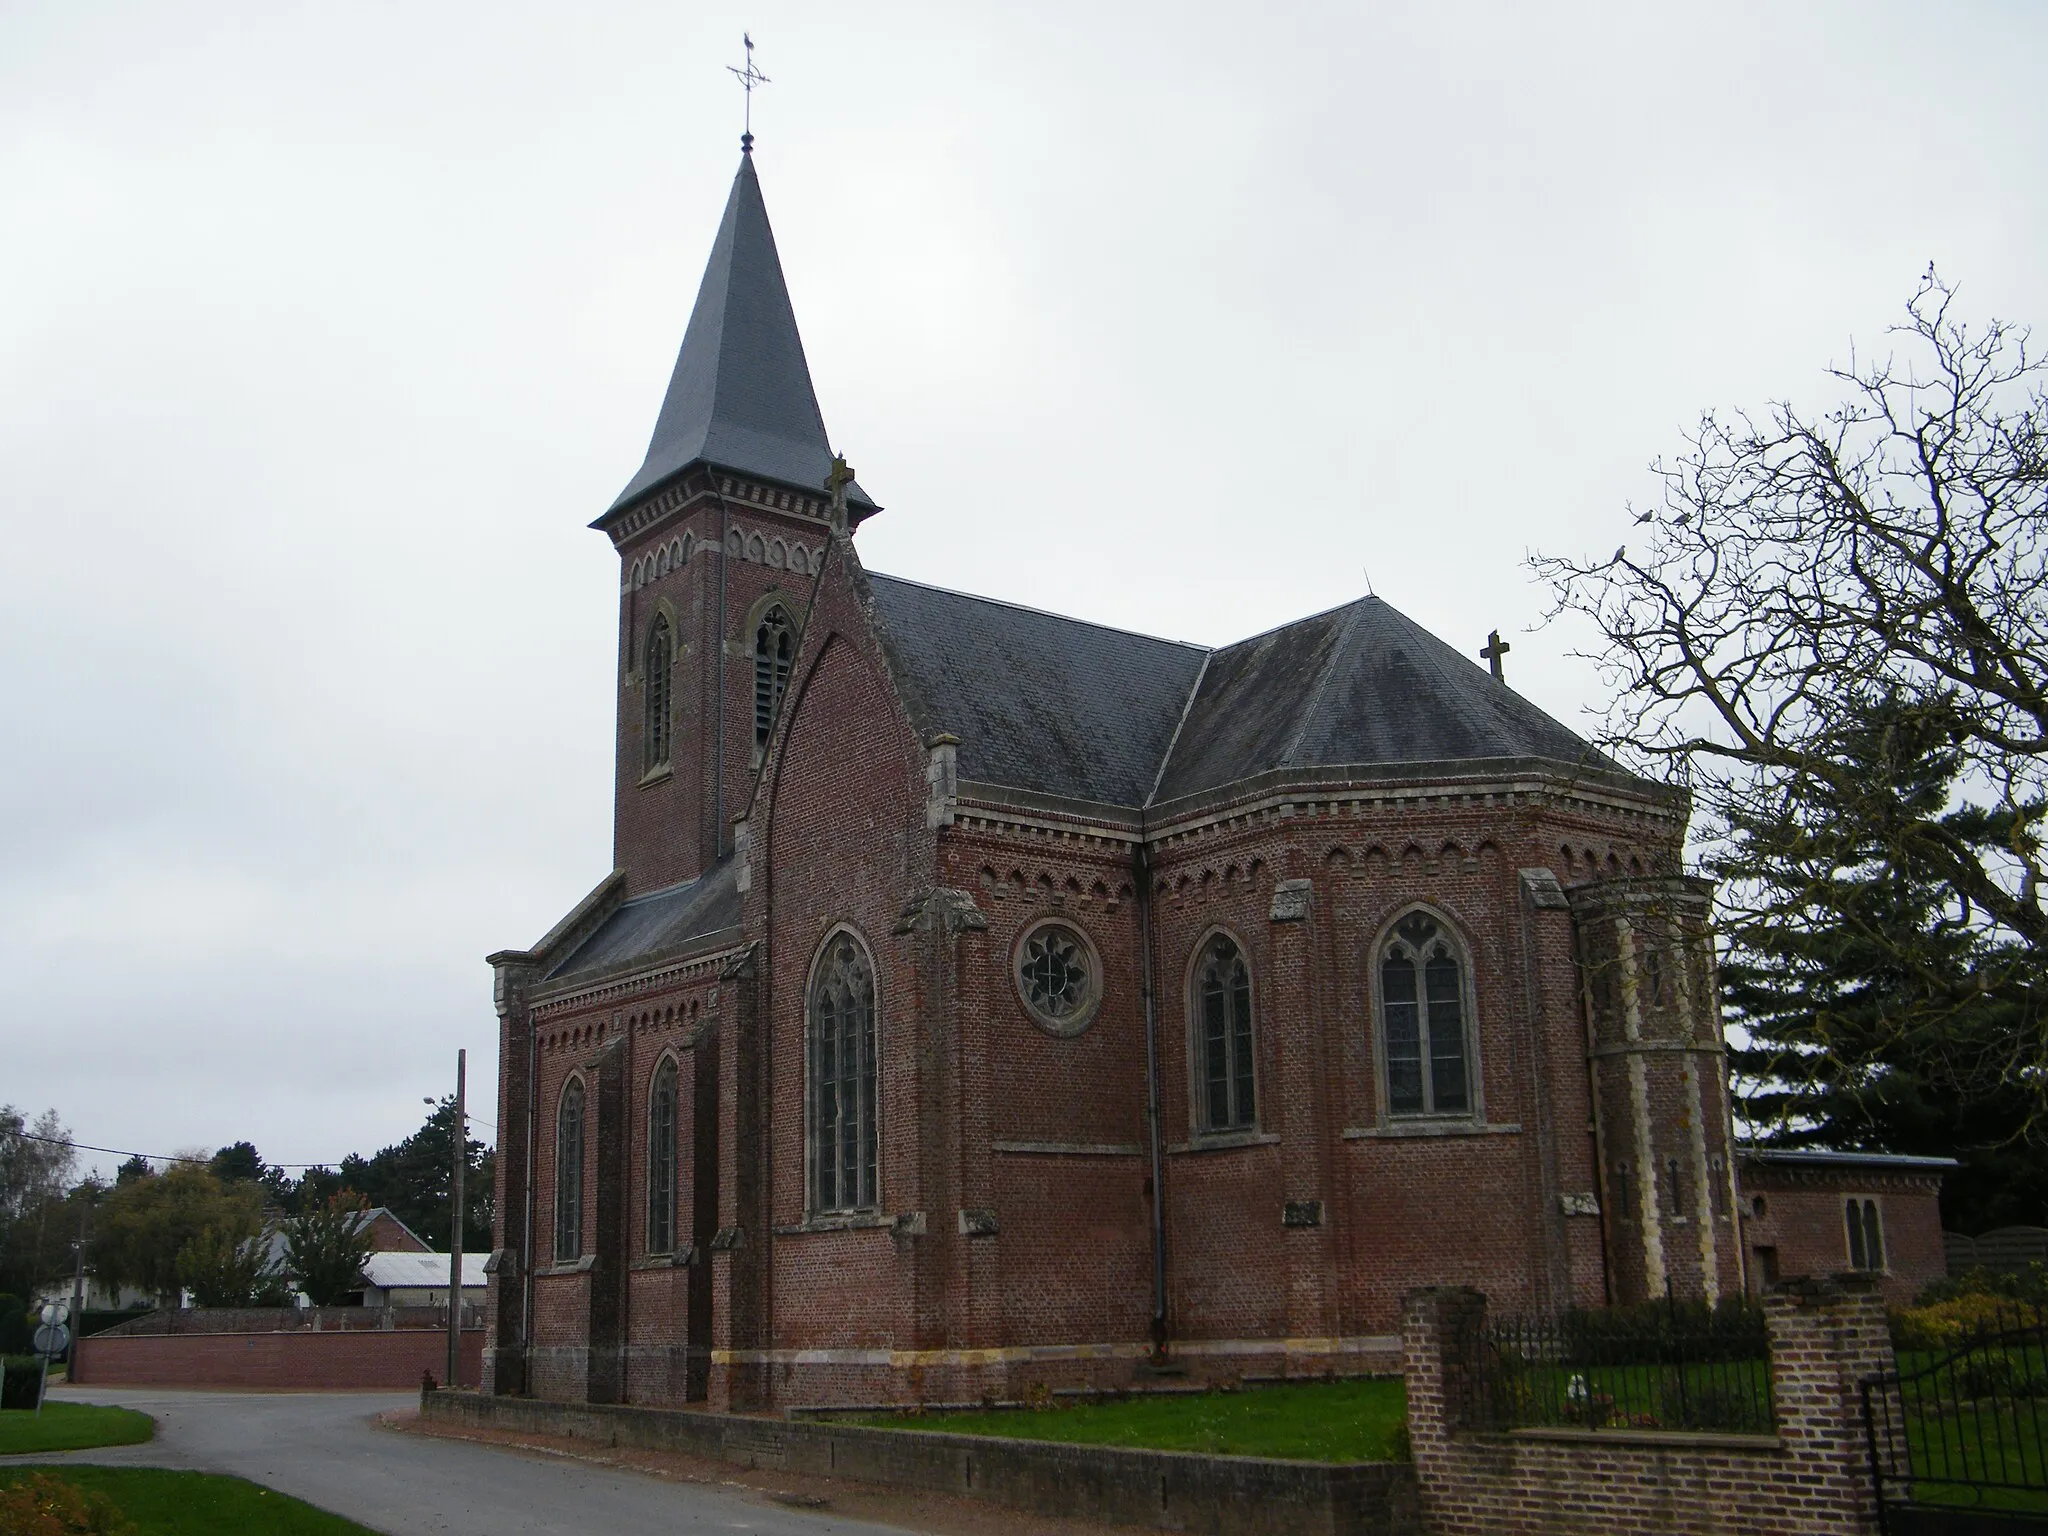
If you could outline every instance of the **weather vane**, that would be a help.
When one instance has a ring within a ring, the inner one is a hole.
[[[743,153],[751,154],[753,139],[751,131],[751,94],[756,85],[771,83],[770,79],[755,68],[753,61],[754,45],[749,34],[743,32],[743,42],[746,52],[745,68],[728,66],[728,71],[739,79],[746,93],[745,124],[742,140]]]

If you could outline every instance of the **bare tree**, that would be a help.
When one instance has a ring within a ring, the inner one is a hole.
[[[1782,403],[1760,414],[1705,415],[1675,462],[1660,463],[1661,504],[1639,513],[1628,544],[1602,561],[1534,555],[1530,565],[1554,589],[1555,611],[1588,617],[1607,641],[1597,658],[1615,692],[1601,744],[1639,770],[1690,789],[1702,851],[1729,878],[1724,922],[1845,921],[1829,893],[1845,879],[1896,871],[1941,887],[1940,928],[1970,938],[1966,965],[1915,952],[1922,935],[1889,935],[1921,995],[1921,1015],[1897,1023],[1916,1030],[1974,998],[1997,997],[2017,1024],[1988,1038],[1972,1031],[1969,1058],[1945,1064],[1958,1078],[2026,1085],[2048,1104],[2048,1053],[2038,1007],[2048,925],[2042,899],[2048,761],[2048,392],[2024,327],[1963,322],[1952,290],[1930,268],[1881,359],[1831,369],[1844,399],[1819,418]],[[1880,716],[1953,749],[1953,791],[1931,804],[1869,769],[1869,723]]]

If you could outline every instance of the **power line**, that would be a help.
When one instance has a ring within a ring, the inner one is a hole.
[[[85,1143],[69,1139],[47,1137],[23,1130],[7,1133],[22,1139],[81,1150],[87,1150],[153,1162],[211,1165],[214,1156],[196,1157],[172,1154],[152,1154]],[[264,1166],[279,1169],[336,1169],[344,1159],[307,1163],[276,1163],[265,1160]],[[488,1124],[472,1118],[471,1124]],[[489,1127],[496,1132],[496,1125]]]

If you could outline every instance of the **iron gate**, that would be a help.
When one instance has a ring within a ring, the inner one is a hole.
[[[1862,1383],[1863,1410],[1882,1530],[1889,1536],[2014,1536],[2021,1532],[2048,1531],[2048,1318],[2032,1310],[1998,1319],[1946,1353],[1902,1352],[1897,1369]]]

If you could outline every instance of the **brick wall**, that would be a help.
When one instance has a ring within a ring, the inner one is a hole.
[[[1417,1536],[1415,1485],[1410,1467],[1396,1463],[1330,1464],[1015,1440],[630,1407],[588,1407],[489,1397],[465,1392],[439,1392],[423,1396],[422,1417],[430,1423],[579,1438],[602,1446],[681,1452],[743,1466],[836,1476],[979,1499],[1049,1518],[1079,1519],[1218,1536],[1261,1536],[1279,1529],[1311,1536]]]
[[[1846,1201],[1874,1200],[1880,1209],[1884,1264],[1877,1281],[1888,1304],[1908,1306],[1920,1291],[1948,1274],[1939,1209],[1939,1175],[1874,1166],[1787,1166],[1745,1159],[1740,1169],[1744,1232],[1752,1291],[1776,1279],[1832,1274],[1851,1263],[1845,1220]]]
[[[1595,1530],[1620,1536],[1675,1532],[1719,1536],[1865,1536],[1878,1528],[1858,1384],[1893,1365],[1881,1296],[1865,1278],[1846,1276],[1840,1281],[1799,1281],[1765,1298],[1778,1429],[1775,1437],[1637,1431],[1519,1430],[1499,1434],[1470,1428],[1472,1350],[1485,1315],[1485,1297],[1468,1289],[1420,1290],[1407,1300],[1403,1332],[1411,1441],[1427,1525],[1439,1536],[1500,1536]]]
[[[187,1308],[161,1309],[138,1316],[105,1331],[105,1336],[126,1337],[177,1334],[245,1334],[302,1331],[313,1332],[446,1329],[446,1306],[432,1304],[376,1307],[272,1308]],[[472,1301],[464,1298],[465,1326],[476,1319]]]
[[[224,1389],[327,1390],[418,1389],[424,1371],[441,1380],[447,1359],[446,1333],[423,1329],[380,1331],[316,1331],[304,1329],[286,1332],[95,1336],[80,1342],[72,1380],[92,1385],[159,1386]],[[484,1330],[464,1329],[461,1340],[463,1381],[474,1384],[481,1376]]]

